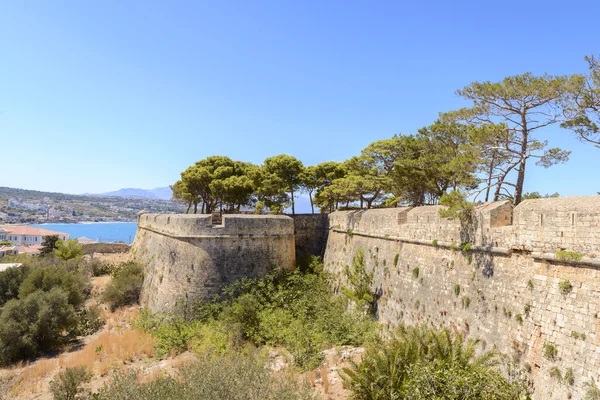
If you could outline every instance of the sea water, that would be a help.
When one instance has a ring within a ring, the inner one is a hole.
[[[103,222],[101,223],[88,223],[66,224],[36,224],[31,226],[60,232],[69,234],[71,239],[86,237],[93,240],[97,240],[103,242],[123,242],[131,245],[137,230],[137,223],[133,222]]]

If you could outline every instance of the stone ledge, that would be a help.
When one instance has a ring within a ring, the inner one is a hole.
[[[561,258],[557,258],[555,254],[551,253],[533,252],[532,251],[531,256],[535,259],[537,259],[546,261],[550,261],[558,263],[574,265],[585,265],[589,266],[600,267],[600,259],[593,258],[587,257],[583,257],[578,260],[572,259],[574,260],[565,259]]]
[[[190,239],[251,239],[255,238],[276,237],[294,237],[294,234],[250,234],[246,233],[236,234],[198,235],[184,235],[174,234],[149,227],[143,226],[138,226],[138,228],[175,239],[179,239],[183,240]]]
[[[353,231],[351,235],[346,231],[332,227],[332,231],[345,234],[351,236],[359,236],[371,238],[387,240],[413,244],[423,245],[433,247],[450,248],[448,249],[460,250],[456,242],[448,242],[438,241],[434,244],[434,240],[414,239],[403,238],[389,235],[380,235],[367,233],[363,232]],[[502,255],[511,255],[512,250],[508,248],[495,247],[491,246],[472,245],[469,251],[485,252]]]

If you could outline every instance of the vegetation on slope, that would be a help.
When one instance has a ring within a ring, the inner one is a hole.
[[[230,350],[243,348],[245,344],[283,346],[290,352],[296,365],[303,369],[313,369],[321,363],[321,349],[337,345],[361,345],[377,337],[376,323],[365,311],[348,309],[349,299],[344,296],[334,296],[329,285],[328,276],[322,272],[322,264],[315,258],[306,272],[298,271],[290,272],[278,271],[258,279],[243,279],[225,288],[219,296],[211,301],[198,304],[195,308],[191,319],[185,320],[182,316],[142,313],[138,325],[158,338],[157,354],[168,354],[173,351],[180,352],[190,348],[205,352],[224,353]]]

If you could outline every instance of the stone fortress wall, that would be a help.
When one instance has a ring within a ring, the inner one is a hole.
[[[377,311],[380,322],[393,325],[424,323],[436,327],[445,326],[473,337],[481,338],[486,348],[495,347],[519,360],[522,365],[531,367],[531,378],[535,385],[534,399],[584,398],[585,384],[592,378],[598,383],[600,376],[600,196],[549,199],[528,200],[513,209],[508,202],[489,203],[476,208],[471,221],[450,220],[439,217],[439,206],[335,212],[329,216],[329,236],[324,258],[325,268],[335,276],[338,285],[346,284],[344,266],[350,265],[359,248],[365,253],[366,269],[374,274],[373,290],[378,294]],[[551,377],[550,370],[557,366],[563,376],[569,367],[573,369],[576,381],[572,386]],[[554,346],[558,353],[553,361],[544,357],[545,345]],[[555,254],[562,250],[578,252],[563,260]],[[558,286],[561,281],[568,282],[573,288],[563,294]]]
[[[146,214],[140,214],[138,218],[138,230],[132,249],[134,259],[146,265],[145,277],[140,302],[151,311],[173,311],[189,309],[198,299],[211,297],[219,292],[222,287],[244,277],[261,277],[275,268],[294,269],[295,262],[294,220],[286,216],[223,215],[222,225],[212,225],[212,215]]]
[[[211,215],[140,215],[138,233],[133,247],[134,257],[148,266],[142,294],[142,304],[153,311],[171,311],[183,308],[199,298],[215,295],[224,286],[239,278],[262,276],[275,267],[293,268],[296,262],[311,254],[324,255],[325,269],[333,274],[337,286],[345,285],[344,266],[350,265],[359,248],[364,251],[367,270],[374,274],[373,289],[378,295],[377,308],[379,321],[389,325],[425,323],[434,326],[445,326],[473,337],[481,338],[486,348],[496,347],[530,368],[536,399],[584,398],[586,381],[600,381],[600,196],[528,200],[513,209],[508,202],[488,203],[478,207],[469,221],[440,219],[438,206],[336,212],[329,215],[264,216],[224,215],[222,225],[212,225]],[[554,366],[564,374],[571,367],[576,378],[573,386],[559,382],[549,374]],[[558,353],[553,361],[544,357],[544,348],[552,345]],[[562,250],[578,253],[566,259],[556,256]],[[559,282],[567,282],[573,287],[567,292],[561,292]]]

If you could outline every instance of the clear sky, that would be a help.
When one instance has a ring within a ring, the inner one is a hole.
[[[0,136],[2,140],[0,186],[5,186],[72,193],[101,192],[127,187],[150,188],[172,184],[185,167],[213,153],[258,163],[268,156],[284,153],[296,156],[307,165],[329,160],[343,160],[360,152],[369,143],[398,133],[412,133],[435,120],[438,113],[468,105],[453,93],[475,80],[494,80],[525,72],[558,74],[585,73],[584,55],[600,54],[598,23],[600,1],[578,1],[271,1],[145,1],[121,0],[23,1],[0,0]],[[573,151],[571,162],[548,169],[530,167],[525,190],[566,195],[591,195],[600,190],[600,149],[579,143],[568,131],[552,128],[542,132],[553,144]]]

